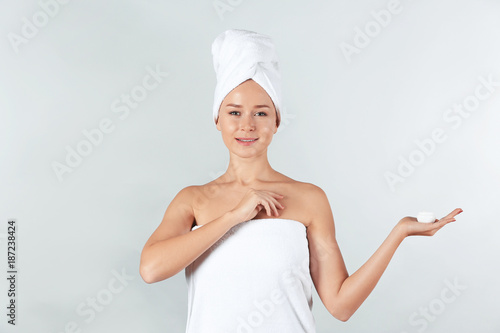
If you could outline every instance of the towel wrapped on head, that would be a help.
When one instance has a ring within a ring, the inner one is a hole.
[[[236,29],[227,30],[217,36],[212,45],[212,51],[214,68],[216,73],[217,83],[214,96],[213,115],[215,123],[217,123],[220,106],[224,98],[236,87],[240,84],[249,79],[253,80],[257,83],[267,92],[274,104],[278,119],[281,119],[280,115],[281,107],[281,77],[279,71],[279,67],[278,60],[274,45],[270,37],[251,31]]]

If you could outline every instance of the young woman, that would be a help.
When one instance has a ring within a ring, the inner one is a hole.
[[[325,192],[318,186],[292,179],[273,169],[268,160],[268,148],[280,124],[280,105],[278,83],[276,73],[278,67],[275,61],[265,64],[265,59],[274,59],[274,51],[268,37],[242,30],[229,30],[220,35],[214,43],[212,49],[218,80],[214,108],[214,119],[229,153],[229,166],[222,176],[204,185],[186,187],[178,193],[168,207],[161,223],[145,244],[141,257],[140,274],[147,283],[162,281],[185,269],[189,294],[187,332],[315,332],[315,322],[311,313],[313,284],[324,305],[333,316],[343,321],[348,320],[373,290],[401,242],[409,235],[433,235],[462,211],[459,207],[443,218],[432,223],[418,223],[414,217],[405,217],[398,222],[378,249],[363,266],[349,276],[336,240],[333,215]],[[235,61],[236,65],[223,63]],[[224,68],[231,68],[223,75]]]

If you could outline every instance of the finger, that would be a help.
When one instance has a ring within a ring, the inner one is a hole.
[[[278,207],[275,201],[276,201],[273,197],[271,201],[271,206],[274,212],[275,217],[276,216],[279,216],[278,210],[277,206]]]
[[[452,218],[457,215],[463,212],[464,211],[460,208],[457,208],[455,209],[446,216],[444,218],[450,217]]]
[[[272,205],[274,212],[274,214],[275,216],[279,216],[279,213],[277,207],[276,209],[276,205]]]
[[[431,236],[432,236],[447,224],[447,222],[439,221],[435,223],[429,223],[429,228],[421,233],[424,235]]]
[[[436,227],[433,231],[433,233],[435,233],[442,228],[447,224],[456,221],[453,219],[449,220],[444,220],[439,222],[435,224],[436,226]]]
[[[264,202],[263,204],[266,210],[267,215],[270,216],[271,216],[271,210],[268,202]]]
[[[278,216],[279,216],[279,213],[278,208],[281,209],[282,209],[285,207],[280,204],[282,203],[279,203],[276,199],[272,198],[272,202],[273,204],[272,206],[275,212],[275,215]]]
[[[434,222],[437,223],[444,224],[456,221],[457,220],[453,217],[449,216],[446,216]]]
[[[284,198],[283,197],[285,196],[283,195],[275,192],[269,191],[262,191],[274,197]]]
[[[455,208],[457,209],[454,209],[451,213],[447,215],[447,217],[451,217],[452,218],[461,213],[462,212],[464,211],[460,208]]]
[[[435,226],[435,233],[447,224],[456,221],[454,218],[450,217],[445,217],[447,218],[442,218],[441,220],[437,220],[435,223],[431,223]]]
[[[268,216],[271,216],[271,211],[272,209],[272,214],[277,216],[278,214],[277,210],[273,201],[271,200],[274,198],[270,197],[267,197],[266,195],[265,199],[263,195],[263,199],[267,200],[266,201],[267,206],[269,207]]]
[[[274,204],[277,207],[281,209],[284,209],[284,205],[283,205],[276,199],[275,198],[271,198],[271,200]]]
[[[278,208],[283,209],[284,207],[278,200],[269,195],[268,195],[266,199],[267,199],[276,216],[279,216]]]

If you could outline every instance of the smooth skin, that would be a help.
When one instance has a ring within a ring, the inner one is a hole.
[[[152,283],[164,280],[178,273],[194,261],[235,225],[251,219],[270,219],[277,218],[290,219],[306,225],[310,256],[310,269],[312,281],[325,307],[338,320],[347,321],[361,305],[375,287],[398,247],[406,237],[416,235],[432,236],[445,225],[455,221],[455,216],[463,211],[459,207],[434,223],[420,223],[413,217],[405,217],[398,222],[374,254],[353,274],[349,275],[336,240],[333,214],[327,196],[321,188],[313,184],[296,181],[272,169],[267,158],[267,150],[280,123],[274,105],[264,89],[252,80],[247,80],[231,91],[222,102],[217,123],[217,127],[228,150],[230,159],[228,168],[224,174],[212,182],[198,186],[189,186],[181,190],[170,203],[160,224],[147,241],[141,254],[140,273],[145,282]],[[258,138],[252,145],[243,145],[235,138]],[[194,222],[204,226],[191,231]],[[272,223],[271,219],[261,223]]]

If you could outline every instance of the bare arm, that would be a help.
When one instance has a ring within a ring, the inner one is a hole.
[[[218,218],[205,224],[201,228],[191,231],[191,227],[194,220],[192,201],[194,196],[194,187],[187,187],[179,192],[169,205],[160,226],[154,232],[146,243],[141,254],[140,265],[140,274],[145,282],[152,283],[164,280],[176,274],[189,265],[208,249],[230,229],[237,224],[252,218],[262,209],[266,209],[269,216],[273,213],[277,216],[278,203],[276,199],[279,195],[266,191],[258,191],[250,189],[239,204],[232,210],[225,213]]]
[[[331,313],[339,319],[345,321],[349,319],[362,304],[375,287],[404,237],[400,229],[395,227],[374,254],[369,258],[367,262],[351,275],[346,277],[340,285],[333,285],[326,287],[331,296],[325,299],[330,302]]]
[[[345,321],[349,319],[361,305],[375,287],[401,242],[409,235],[432,235],[449,222],[455,221],[454,216],[461,212],[461,209],[457,209],[442,219],[433,223],[418,223],[415,218],[405,217],[396,225],[381,245],[365,264],[349,277],[339,248],[335,238],[335,231],[333,217],[328,200],[322,189],[316,188],[310,197],[316,213],[312,223],[308,228],[308,238],[310,246],[310,254],[311,258],[310,265],[312,278],[321,300],[330,313],[339,320]]]
[[[140,274],[144,281],[148,283],[152,283],[164,280],[176,274],[195,260],[227,232],[236,222],[232,217],[232,213],[228,212],[200,228],[190,231],[194,218],[191,202],[193,194],[193,188],[187,187],[179,192],[168,207],[161,223],[145,244],[141,255],[140,266]]]

